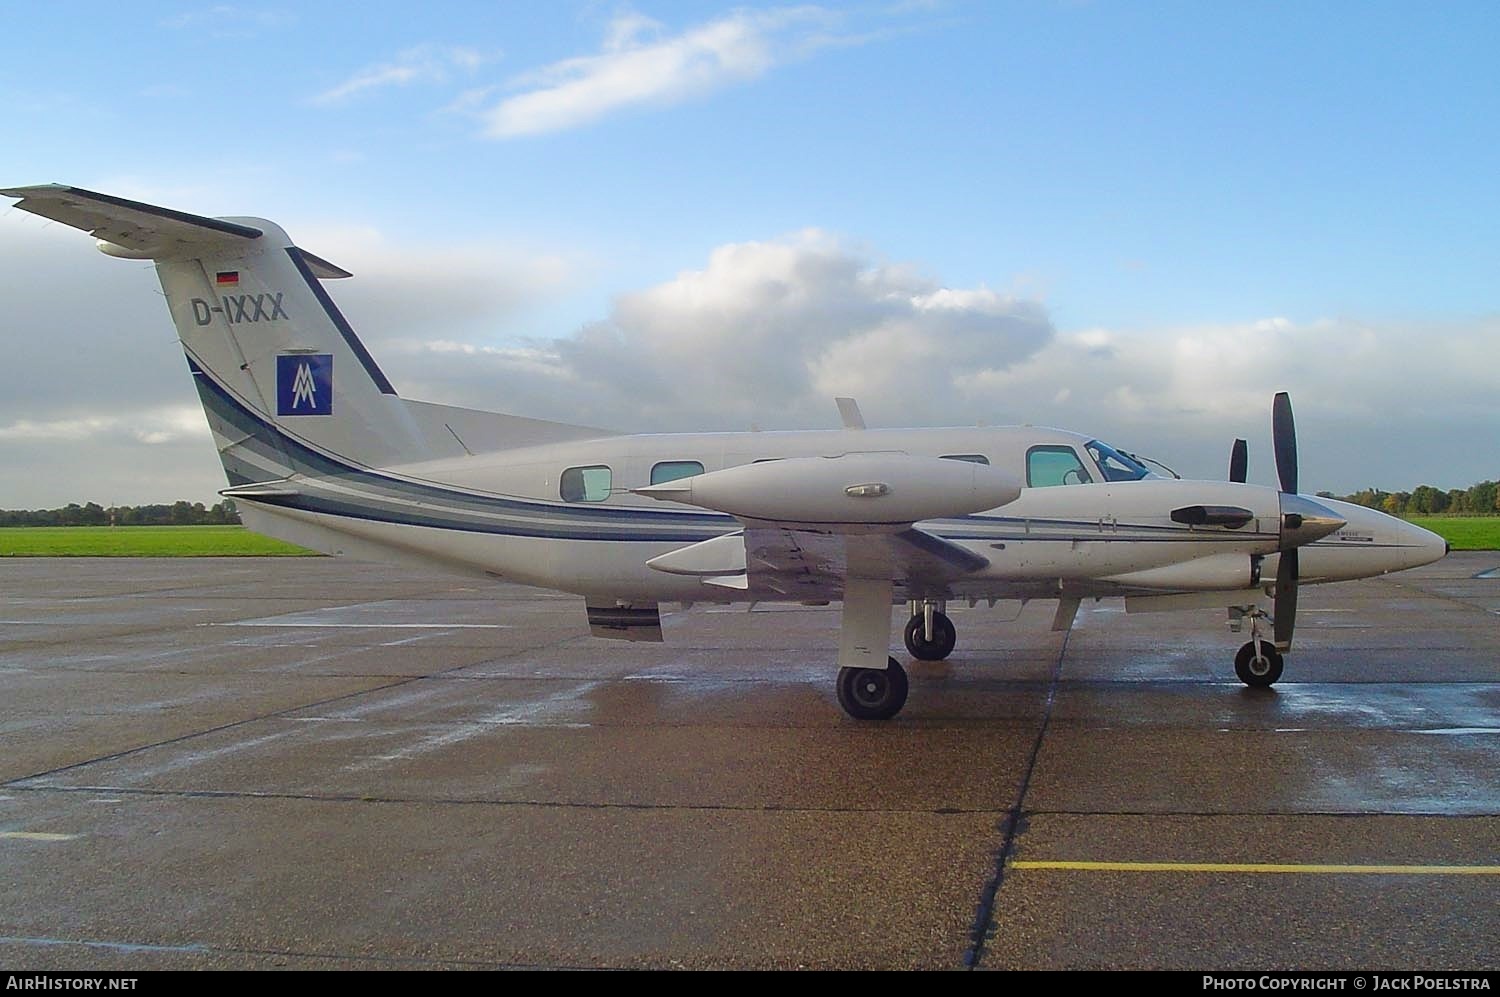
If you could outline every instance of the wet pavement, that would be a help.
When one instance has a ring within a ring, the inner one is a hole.
[[[909,967],[1498,968],[1500,950],[1500,553],[1483,553],[1368,582],[1304,588],[1295,653],[1274,690],[1247,691],[1234,680],[1230,658],[1240,642],[1217,611],[1127,616],[1109,601],[1086,607],[1071,635],[1050,634],[1051,604],[954,610],[960,647],[946,663],[911,663],[911,700],[896,722],[860,725],[839,712],[832,685],[837,609],[698,607],[664,617],[665,646],[620,644],[589,638],[580,600],[526,589],[326,560],[9,560],[0,567],[0,957],[10,967]]]

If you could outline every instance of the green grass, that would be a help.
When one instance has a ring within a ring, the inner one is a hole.
[[[60,557],[64,556],[89,557],[109,556],[140,557],[251,556],[314,556],[312,551],[252,533],[241,526],[138,526],[134,527],[22,527],[0,528],[0,556]]]
[[[1456,550],[1500,550],[1500,517],[1460,516],[1410,516],[1407,521],[1441,535]]]

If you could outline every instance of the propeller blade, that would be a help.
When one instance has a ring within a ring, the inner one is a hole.
[[[1296,434],[1291,405],[1288,393],[1279,391],[1273,399],[1273,440],[1276,464],[1282,492],[1298,494],[1298,464]]]
[[[1232,446],[1229,468],[1228,481],[1243,483],[1247,480],[1248,461],[1247,441],[1243,439],[1236,439]]]
[[[1274,640],[1278,650],[1285,651],[1290,650],[1295,623],[1299,569],[1297,548],[1281,552],[1278,568],[1272,614],[1274,622],[1273,631]]]

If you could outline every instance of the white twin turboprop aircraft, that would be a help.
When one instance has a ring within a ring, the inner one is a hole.
[[[949,600],[1057,599],[1054,629],[1069,629],[1082,599],[1123,595],[1128,612],[1227,606],[1235,630],[1248,617],[1252,635],[1234,659],[1237,676],[1252,687],[1276,682],[1291,642],[1299,584],[1358,579],[1430,563],[1447,552],[1441,537],[1365,507],[1299,495],[1292,411],[1284,393],[1274,399],[1273,430],[1281,490],[1246,484],[1244,441],[1235,441],[1228,482],[1157,477],[1135,458],[1088,436],[1036,427],[867,430],[852,399],[838,399],[844,426],[840,431],[635,435],[402,399],[332,302],[321,281],[351,274],[295,246],[278,226],[262,219],[195,216],[59,184],[3,190],[20,208],[86,231],[109,256],[154,262],[226,472],[231,496],[251,529],[329,553],[439,567],[581,594],[595,636],[659,641],[661,601],[843,603],[837,698],[851,717],[893,718],[908,698],[906,672],[888,653],[893,603],[909,605],[904,644],[920,660],[941,660],[955,648],[956,630],[944,611]],[[1258,636],[1269,618],[1275,643]]]

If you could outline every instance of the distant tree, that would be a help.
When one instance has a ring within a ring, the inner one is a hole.
[[[1446,493],[1424,484],[1417,487],[1411,494],[1408,506],[1408,511],[1418,514],[1440,513],[1446,510],[1448,501]]]
[[[1495,481],[1482,481],[1472,486],[1468,491],[1468,507],[1471,512],[1483,514],[1491,514],[1500,510],[1500,489]]]
[[[113,506],[107,509],[94,502],[84,504],[72,503],[60,508],[47,510],[0,510],[0,526],[93,526],[116,525],[124,526],[165,525],[240,524],[241,520],[232,502],[226,500],[207,507],[202,503],[177,502],[171,505],[155,504],[140,506]]]

